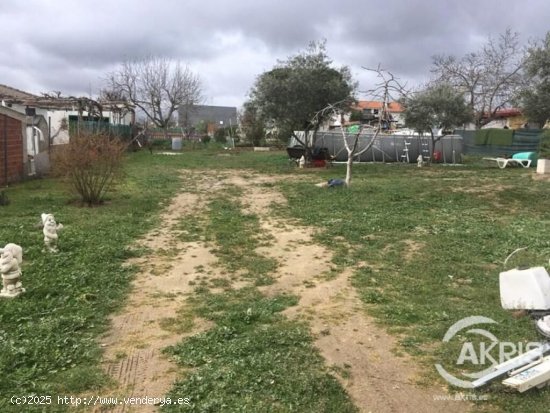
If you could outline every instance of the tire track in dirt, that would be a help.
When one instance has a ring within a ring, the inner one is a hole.
[[[279,263],[275,284],[259,288],[265,293],[271,295],[289,293],[300,297],[298,305],[287,309],[283,313],[291,319],[305,319],[310,323],[315,345],[361,412],[403,412],[438,413],[442,411],[450,413],[469,411],[472,405],[464,402],[434,400],[434,397],[447,395],[445,387],[424,387],[416,383],[420,377],[420,370],[409,356],[397,357],[391,350],[397,347],[396,339],[379,327],[366,315],[364,307],[351,283],[352,267],[336,274],[332,264],[332,253],[326,248],[313,242],[313,229],[270,217],[269,203],[284,203],[284,198],[274,190],[266,187],[258,188],[245,181],[244,186],[249,201],[247,208],[259,216],[263,232],[270,234],[274,240],[271,246],[256,249],[258,253],[277,259]],[[239,179],[232,179],[233,184],[239,183]]]
[[[175,227],[181,219],[198,211],[204,203],[198,195],[189,193],[179,193],[161,216],[161,225],[138,242],[139,246],[146,247],[150,252],[141,258],[130,260],[129,264],[138,265],[140,269],[132,284],[132,288],[124,308],[118,313],[111,317],[111,330],[100,340],[104,348],[103,369],[116,381],[116,386],[107,391],[112,397],[164,397],[179,374],[177,368],[162,352],[164,348],[178,343],[185,337],[207,329],[210,325],[202,320],[195,320],[192,330],[185,333],[174,332],[165,326],[178,316],[178,311],[184,308],[186,298],[193,290],[191,283],[215,266],[216,259],[202,242],[184,242],[178,239],[179,233]],[[151,405],[137,405],[131,406],[122,404],[117,406],[101,406],[93,410],[122,413],[133,412],[157,412],[159,407]]]
[[[398,357],[391,352],[396,346],[396,340],[379,327],[366,315],[364,307],[351,284],[352,268],[339,273],[332,265],[332,253],[325,247],[313,242],[313,229],[271,216],[271,204],[284,204],[287,200],[272,187],[281,177],[252,174],[248,171],[215,172],[196,171],[186,179],[195,183],[197,193],[180,193],[162,215],[160,228],[150,233],[139,243],[151,249],[151,253],[133,262],[142,268],[133,283],[133,289],[123,310],[112,317],[112,330],[101,340],[105,347],[104,368],[119,384],[111,393],[117,395],[162,397],[168,392],[178,373],[176,366],[161,354],[162,349],[210,327],[200,320],[191,331],[180,335],[162,328],[162,321],[176,316],[193,289],[188,282],[196,280],[206,272],[213,277],[222,277],[216,259],[203,242],[188,243],[179,240],[175,227],[185,215],[192,216],[207,205],[208,197],[231,186],[240,187],[245,195],[242,200],[245,210],[258,216],[262,230],[273,238],[270,246],[258,248],[256,252],[277,260],[279,264],[273,285],[259,288],[266,294],[290,293],[299,297],[299,304],[284,311],[287,317],[294,319],[304,319],[309,322],[316,346],[330,368],[362,412],[467,412],[471,406],[465,402],[434,401],[434,396],[446,395],[445,388],[421,386],[415,383],[420,374],[419,369],[408,356]],[[113,410],[96,410],[119,412],[153,412],[158,410],[153,406],[134,406],[130,409],[118,406]],[[240,282],[233,282],[233,287],[238,289]]]

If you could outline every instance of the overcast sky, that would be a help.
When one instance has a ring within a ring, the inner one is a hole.
[[[361,91],[371,88],[375,79],[360,67],[381,65],[412,86],[428,79],[433,54],[461,55],[476,50],[491,36],[496,37],[508,27],[521,34],[522,41],[526,43],[530,39],[542,39],[550,28],[550,0],[331,0],[302,1],[298,0],[263,1],[259,0],[94,0],[90,1],[60,0],[0,0],[0,83],[33,93],[61,91],[63,95],[97,95],[103,84],[103,78],[124,60],[151,54],[160,55],[179,60],[202,77],[207,105],[241,106],[258,75],[272,68],[276,63],[304,49],[311,40],[327,39],[327,52],[337,66],[349,65]]]

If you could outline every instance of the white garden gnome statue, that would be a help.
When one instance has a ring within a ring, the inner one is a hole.
[[[22,262],[22,248],[15,244],[10,243],[0,250],[0,271],[2,278],[2,289],[0,292],[0,297],[4,297],[11,298],[16,297],[26,290],[21,285],[21,274],[20,265]]]
[[[425,162],[423,156],[420,154],[417,158],[417,166],[419,167],[423,167]]]
[[[44,242],[47,248],[51,252],[57,252],[57,246],[58,236],[57,232],[63,228],[63,224],[57,224],[53,215],[44,213],[41,215],[43,226]]]

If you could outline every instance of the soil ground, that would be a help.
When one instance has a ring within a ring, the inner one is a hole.
[[[210,247],[202,242],[186,242],[181,240],[177,227],[184,217],[199,213],[207,205],[209,197],[232,186],[240,187],[246,195],[242,201],[246,209],[258,216],[262,229],[272,240],[270,246],[258,248],[257,252],[279,262],[274,284],[260,288],[266,295],[287,292],[300,297],[298,305],[287,309],[284,313],[287,317],[305,319],[310,323],[316,347],[361,412],[465,412],[472,406],[465,402],[435,400],[446,396],[446,388],[440,385],[427,386],[420,384],[421,371],[410,357],[395,355],[396,340],[369,317],[351,284],[352,267],[340,272],[334,270],[331,251],[313,241],[313,229],[274,217],[271,211],[272,204],[285,204],[285,199],[272,184],[280,177],[261,175],[252,175],[247,170],[215,174],[201,171],[194,173],[193,181],[198,184],[193,192],[180,192],[162,214],[161,225],[145,236],[139,243],[150,251],[146,255],[130,262],[140,267],[124,309],[112,317],[112,329],[100,340],[105,349],[103,367],[116,383],[110,394],[121,396],[160,397],[167,393],[178,374],[178,368],[162,354],[161,350],[180,341],[185,337],[209,328],[208,323],[196,319],[191,332],[179,333],[169,328],[170,323],[185,306],[193,288],[189,283],[206,274],[213,278],[225,278]],[[158,406],[142,405],[138,406],[116,406],[114,411],[104,407],[96,411],[127,412],[155,412]],[[240,288],[244,283],[233,281],[232,288]]]

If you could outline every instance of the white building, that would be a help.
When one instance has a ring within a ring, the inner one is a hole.
[[[0,108],[19,120],[23,126],[22,145],[24,154],[22,162],[25,176],[41,175],[48,172],[50,165],[49,153],[51,145],[64,144],[69,142],[70,134],[82,127],[90,130],[90,126],[98,125],[96,130],[110,130],[121,135],[122,129],[131,134],[130,126],[134,123],[135,117],[134,110],[124,102],[99,102],[86,98],[51,96],[38,96],[4,85],[0,85]],[[118,126],[126,124],[127,128]]]
[[[132,125],[135,121],[135,111],[125,102],[102,102],[83,97],[38,96],[4,85],[0,85],[0,93],[1,105],[9,108],[27,116],[42,117],[48,126],[45,139],[52,145],[68,143],[70,137],[71,125],[76,124],[79,120],[83,122],[101,122],[111,125]]]

